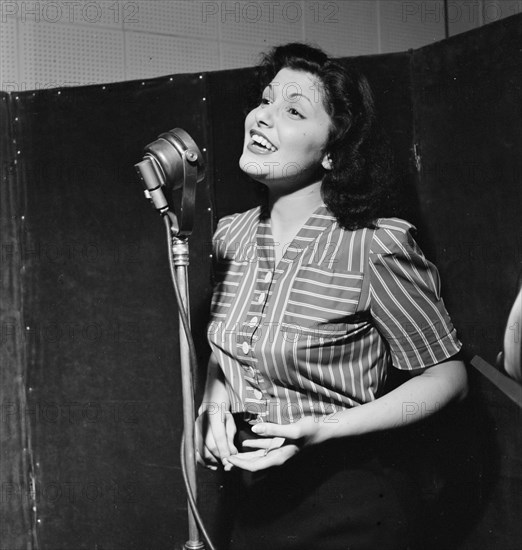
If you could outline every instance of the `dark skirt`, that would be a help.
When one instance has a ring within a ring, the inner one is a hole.
[[[305,448],[281,466],[253,474],[236,468],[226,474],[219,509],[220,550],[413,550],[418,547],[416,543],[420,509],[420,492],[412,478],[397,461],[395,454],[384,448],[378,434],[368,436],[333,440]],[[244,440],[256,437],[250,430],[250,426],[239,417],[235,419],[238,425],[237,444]]]

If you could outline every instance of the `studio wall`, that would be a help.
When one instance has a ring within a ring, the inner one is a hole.
[[[178,458],[182,421],[176,308],[168,272],[163,224],[143,195],[132,165],[141,159],[144,146],[165,131],[178,126],[189,132],[207,157],[207,178],[198,190],[196,230],[191,238],[190,284],[192,320],[200,363],[200,391],[208,353],[204,336],[211,286],[210,239],[218,217],[250,207],[257,201],[251,183],[241,175],[237,162],[243,138],[243,118],[252,69],[164,77],[145,81],[2,95],[0,108],[2,167],[2,251],[10,250],[2,272],[2,305],[1,423],[2,466],[2,519],[0,548],[128,550],[146,548],[179,548],[186,539],[186,504]],[[516,241],[520,186],[516,177],[495,178],[501,167],[516,175],[521,142],[520,83],[520,16],[412,52],[347,59],[366,73],[375,90],[379,112],[396,153],[406,208],[419,230],[419,242],[440,268],[446,300],[469,354],[479,353],[491,361],[497,351],[520,259]],[[504,435],[477,452],[476,440],[461,440],[454,456],[455,468],[486,469],[489,485],[461,526],[438,539],[438,547],[468,550],[511,547],[518,529],[520,466],[519,411],[504,401],[504,396],[475,376],[472,395],[489,425],[471,426],[489,436],[488,426]],[[211,525],[215,521],[220,476],[200,469],[200,508]],[[469,240],[493,254],[503,242],[503,253],[479,263],[461,252]],[[461,508],[463,488],[454,479],[446,497],[455,510]],[[477,327],[492,326],[491,342],[469,330],[471,320]],[[471,179],[462,173],[462,165],[479,162],[480,175]],[[481,493],[472,476],[464,480],[471,494]],[[435,444],[422,432],[428,450],[446,451]],[[437,523],[444,526],[444,509],[439,507]],[[479,453],[495,459],[494,469]]]

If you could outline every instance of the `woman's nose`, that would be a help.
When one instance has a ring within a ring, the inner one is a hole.
[[[259,106],[256,111],[255,115],[255,119],[258,125],[263,126],[271,126],[273,123],[273,117],[272,106],[270,103],[269,105]]]

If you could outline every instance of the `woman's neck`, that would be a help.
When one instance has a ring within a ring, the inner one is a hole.
[[[298,224],[302,225],[310,216],[323,202],[321,194],[321,183],[320,181],[287,195],[275,195],[271,193],[269,197],[269,206],[272,223],[276,223],[281,228],[293,227]]]
[[[320,191],[321,187],[321,183],[319,182],[306,188],[290,194],[277,197],[270,195],[269,201],[271,230],[274,241],[275,264],[278,264],[282,257],[285,249],[293,240],[301,228],[313,213],[323,202]]]

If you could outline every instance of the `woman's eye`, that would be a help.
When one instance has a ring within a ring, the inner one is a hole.
[[[296,116],[300,118],[304,118],[302,114],[294,108],[290,108],[289,111],[289,112],[292,116]]]
[[[270,99],[267,97],[263,97],[262,96],[260,104],[266,105],[270,103]]]

